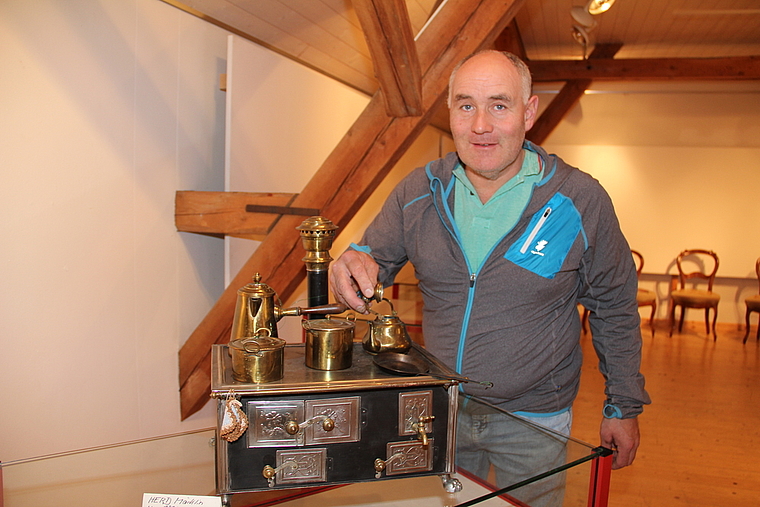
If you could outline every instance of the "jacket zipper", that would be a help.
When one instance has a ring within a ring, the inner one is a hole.
[[[520,250],[520,254],[525,254],[527,250],[530,246],[538,233],[544,224],[546,220],[552,211],[552,207],[547,207],[522,246]]]

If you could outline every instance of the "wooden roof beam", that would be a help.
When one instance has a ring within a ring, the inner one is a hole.
[[[556,60],[532,60],[528,62],[534,82],[552,82],[579,79],[606,80],[749,80],[760,79],[760,56],[749,56],[748,57],[698,58],[634,59]]]
[[[422,115],[422,97],[421,72],[408,12],[404,0],[353,0],[353,5],[361,25],[369,48],[377,78],[384,96],[387,115],[394,117],[417,116]]]
[[[549,103],[526,136],[531,141],[537,144],[542,144],[570,110],[575,106],[594,80],[588,79],[575,79],[566,82],[556,97]],[[615,42],[615,44],[597,44],[588,59],[607,58],[613,58],[623,45]]]
[[[178,231],[197,233],[220,237],[229,236],[260,240],[272,229],[282,215],[297,215],[305,217],[319,215],[321,210],[313,208],[294,208],[290,206],[298,194],[278,193],[226,192],[203,191],[177,191],[175,197],[175,225]]]

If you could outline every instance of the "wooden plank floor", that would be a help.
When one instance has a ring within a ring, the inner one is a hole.
[[[640,418],[642,441],[634,465],[611,473],[610,507],[684,507],[760,506],[760,344],[756,341],[754,325],[746,345],[741,344],[744,332],[735,325],[718,325],[718,341],[706,335],[703,323],[686,322],[683,333],[669,337],[666,323],[660,323],[653,338],[647,326],[642,329],[643,341],[642,369],[652,401]],[[585,355],[580,392],[574,407],[573,436],[593,444],[599,443],[598,430],[603,393],[603,383],[589,334],[582,337]]]

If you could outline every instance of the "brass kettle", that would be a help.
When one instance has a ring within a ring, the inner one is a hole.
[[[377,316],[374,320],[367,321],[369,326],[367,331],[362,341],[363,347],[367,352],[374,354],[386,352],[406,353],[411,347],[411,339],[407,331],[404,323],[397,315],[390,301],[386,299],[382,299],[388,302],[391,307],[391,315],[382,315],[375,312]]]
[[[304,308],[299,307],[283,308],[275,301],[277,294],[272,288],[262,281],[260,274],[256,272],[252,282],[239,289],[237,293],[237,298],[231,331],[230,342],[259,335],[262,329],[268,331],[268,337],[278,337],[277,323],[283,316],[294,316],[310,314],[330,314],[343,313],[347,308],[340,304],[333,304]]]

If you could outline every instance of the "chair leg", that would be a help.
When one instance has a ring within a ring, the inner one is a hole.
[[[714,340],[715,341],[717,341],[716,326],[718,310],[717,305],[713,310],[714,312],[712,325],[712,329]]]
[[[709,319],[709,307],[705,308],[705,316],[706,334],[708,335],[710,334]]]
[[[743,344],[746,344],[749,335],[750,329],[750,311],[748,307],[745,316],[746,330],[743,339]],[[758,326],[758,331],[760,337],[760,321],[759,319]]]
[[[685,313],[686,307],[682,305],[681,307],[681,311],[679,320],[679,324],[678,329],[679,333],[682,333],[683,324],[685,316]]]
[[[656,311],[656,303],[652,305],[652,310],[650,316],[649,323],[652,335],[652,337],[654,337],[655,331],[654,325],[654,321],[653,321]]]
[[[672,337],[673,332],[675,324],[675,311],[676,305],[677,304],[673,303],[671,304],[669,321],[670,329],[669,336]]]

